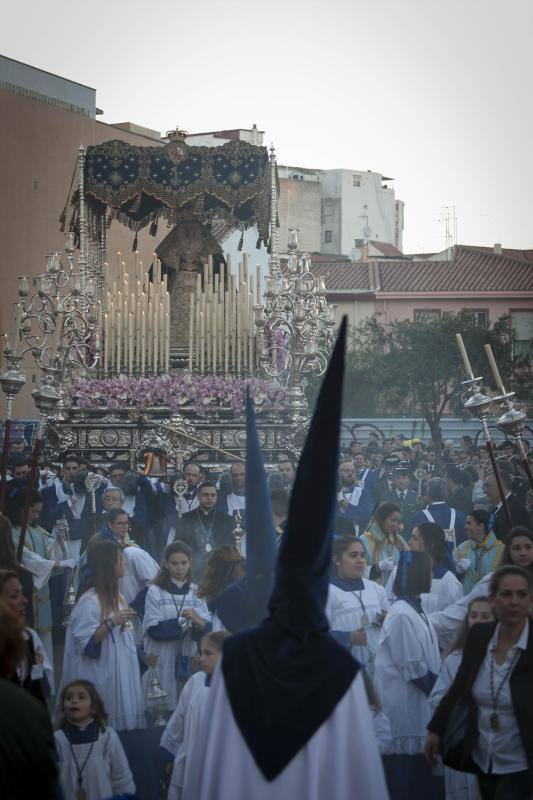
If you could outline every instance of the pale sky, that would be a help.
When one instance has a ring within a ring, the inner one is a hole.
[[[96,88],[97,101],[106,122],[130,121],[165,132],[178,124],[189,132],[258,126],[275,145],[280,163],[317,168],[369,169],[394,178],[396,197],[405,201],[404,251],[443,250],[442,207],[455,205],[461,243],[533,248],[533,74],[531,56],[533,37],[533,0],[340,0],[271,0],[267,3],[254,0],[154,0],[150,3],[137,0],[61,0],[1,2],[0,53]]]

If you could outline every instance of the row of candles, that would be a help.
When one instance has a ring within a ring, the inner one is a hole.
[[[255,314],[261,303],[261,287],[260,266],[256,266],[255,281],[254,275],[250,274],[247,254],[243,254],[243,261],[239,263],[237,275],[232,273],[231,258],[227,256],[227,265],[221,264],[219,274],[215,274],[212,256],[205,265],[203,275],[197,274],[196,292],[189,295],[189,346],[188,363],[190,372],[230,374],[253,373],[256,361],[255,328]]]
[[[120,251],[117,255],[117,279],[110,282],[105,304],[103,323],[103,372],[138,374],[168,372],[170,365],[170,295],[167,285],[167,275],[161,276],[161,262],[153,255],[153,273],[151,282],[137,251],[134,255],[134,262],[129,271]]]

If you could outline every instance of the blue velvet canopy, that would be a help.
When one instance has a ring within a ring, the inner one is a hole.
[[[87,148],[85,164],[85,196],[89,217],[95,220],[105,215],[109,224],[115,218],[136,232],[150,224],[153,235],[159,217],[164,217],[170,225],[178,225],[184,212],[196,214],[201,222],[208,223],[214,219],[223,219],[242,231],[256,224],[259,233],[258,248],[263,242],[268,245],[271,193],[268,149],[235,139],[219,147],[193,147],[180,140],[173,140],[162,146],[138,147],[119,140],[112,140]]]

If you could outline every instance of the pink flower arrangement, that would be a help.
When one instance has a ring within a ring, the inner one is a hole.
[[[200,416],[208,416],[211,411],[230,410],[237,415],[244,412],[247,388],[249,390],[257,411],[280,411],[285,409],[286,392],[276,384],[259,378],[226,378],[204,375],[191,375],[184,372],[144,378],[121,376],[113,378],[81,380],[69,385],[67,395],[73,406],[86,409],[137,407],[141,408],[158,407],[167,407],[173,411],[192,409]]]

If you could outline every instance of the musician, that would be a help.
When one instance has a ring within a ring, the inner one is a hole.
[[[370,518],[374,504],[371,495],[357,482],[355,465],[350,461],[342,461],[339,468],[339,474],[341,486],[337,496],[337,519],[335,525],[336,532],[348,535],[359,535],[363,533]]]
[[[410,488],[410,476],[408,464],[404,461],[394,468],[392,483],[392,489],[382,495],[382,502],[390,502],[399,506],[401,514],[401,532],[404,533],[407,529],[411,518],[420,508],[420,506],[416,492]]]
[[[52,532],[58,520],[63,516],[68,526],[68,539],[67,544],[69,557],[78,560],[83,545],[92,534],[92,501],[90,493],[86,490],[85,485],[86,472],[81,470],[79,459],[74,454],[69,454],[63,459],[62,468],[62,479],[57,479],[52,486],[45,487],[42,492],[43,502],[43,511],[41,517],[43,526],[47,531]],[[103,486],[96,491],[96,509],[97,513],[101,511],[101,495],[103,490]]]

